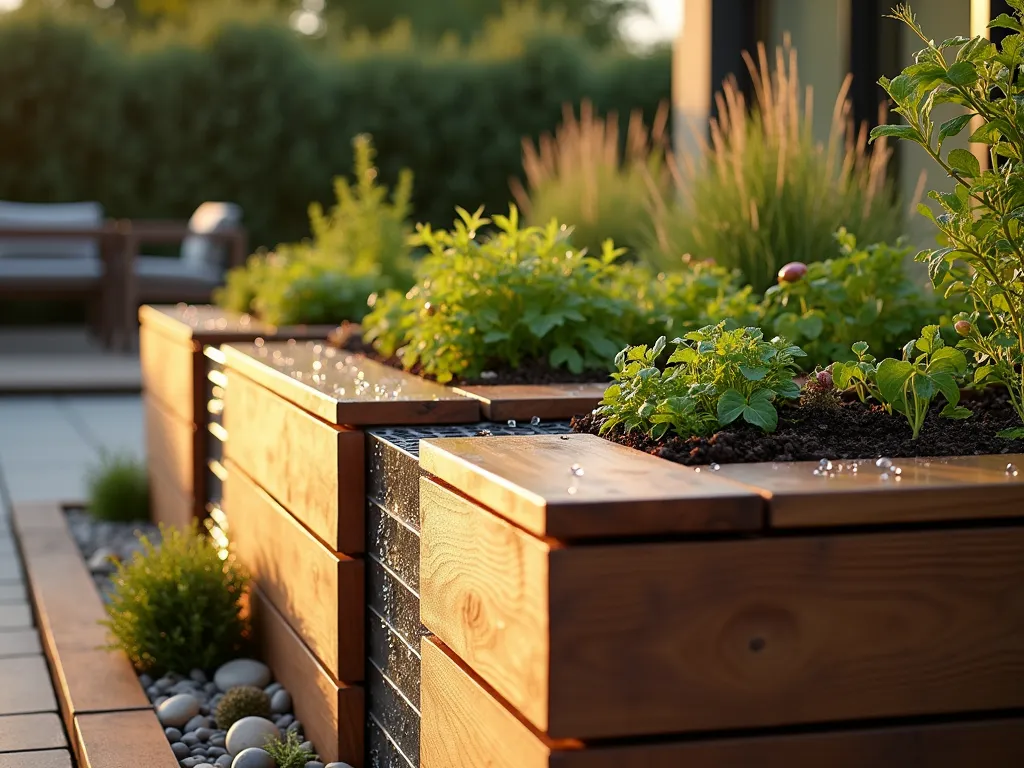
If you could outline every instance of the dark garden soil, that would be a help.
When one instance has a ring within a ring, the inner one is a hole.
[[[975,413],[970,419],[950,420],[938,416],[944,402],[933,404],[918,439],[912,441],[910,426],[901,414],[888,415],[881,407],[854,402],[827,408],[788,405],[781,407],[779,425],[776,433],[766,434],[747,424],[731,426],[708,437],[673,437],[653,440],[638,432],[627,435],[618,427],[604,437],[681,464],[694,465],[828,459],[860,459],[888,457],[940,456],[1024,453],[1024,440],[1008,440],[995,436],[998,431],[1021,426],[1004,390],[988,389],[971,398],[966,398],[960,403]],[[601,424],[600,417],[590,414],[572,420],[574,431],[597,434]]]
[[[610,382],[609,373],[601,371],[592,371],[575,374],[565,369],[553,369],[545,360],[535,360],[525,362],[516,368],[498,366],[488,369],[479,377],[471,379],[457,378],[448,383],[453,386],[488,385],[540,385],[570,383],[575,384],[601,382]],[[328,340],[333,345],[350,352],[361,354],[372,360],[400,370],[406,370],[399,357],[384,357],[371,346],[363,341],[357,325],[339,326]],[[428,380],[436,380],[435,376],[426,373],[417,365],[407,371]]]

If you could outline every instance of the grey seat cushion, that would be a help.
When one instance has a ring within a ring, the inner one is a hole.
[[[62,203],[27,203],[0,201],[0,259],[50,257],[99,261],[100,254],[99,243],[93,239],[52,239],[3,238],[1,231],[5,228],[49,230],[95,228],[102,225],[104,215],[102,206],[96,202]]]
[[[205,202],[196,209],[188,223],[191,234],[183,241],[181,251],[181,261],[194,270],[215,270],[219,276],[223,272],[227,264],[227,253],[223,242],[213,240],[202,235],[231,229],[240,225],[242,216],[241,208],[237,204],[222,202]]]
[[[204,265],[194,266],[181,258],[150,256],[143,255],[136,258],[135,265],[136,276],[146,281],[158,281],[163,279],[176,280],[193,280],[197,282],[216,285],[219,281],[220,275],[219,271]]]
[[[67,280],[99,280],[103,276],[104,268],[99,259],[70,259],[63,257],[50,257],[43,256],[24,258],[0,258],[0,281],[11,279],[34,279],[57,278]]]

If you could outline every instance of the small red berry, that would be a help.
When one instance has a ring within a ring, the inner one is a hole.
[[[825,389],[832,389],[834,385],[834,382],[832,374],[829,370],[823,370],[817,373],[817,381],[819,385]]]
[[[959,320],[954,325],[955,330],[961,337],[968,337],[972,330],[972,324],[966,320]]]
[[[791,262],[784,265],[778,272],[778,278],[779,282],[795,283],[804,277],[808,270],[807,265],[801,262]]]

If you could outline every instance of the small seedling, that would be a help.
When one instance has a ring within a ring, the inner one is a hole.
[[[318,755],[303,746],[297,733],[293,731],[288,731],[283,739],[279,738],[273,738],[267,741],[264,749],[274,760],[277,768],[303,768],[307,762],[318,760]]]

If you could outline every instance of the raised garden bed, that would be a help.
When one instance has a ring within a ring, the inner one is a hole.
[[[148,461],[154,521],[186,527],[194,517],[201,519],[218,507],[217,489],[221,443],[225,435],[220,423],[224,381],[218,370],[221,360],[217,347],[224,342],[279,338],[322,339],[329,334],[331,327],[303,326],[276,328],[244,315],[205,305],[144,306],[140,308],[140,352],[143,379]]]
[[[422,480],[420,593],[422,624],[437,637],[423,640],[421,766],[690,766],[748,765],[1007,766],[1024,760],[1024,671],[1018,654],[1024,617],[1024,477],[1005,469],[1021,455],[900,460],[898,475],[864,461],[858,472],[819,472],[819,462],[734,465],[693,470],[587,435],[424,440],[420,466],[433,477]]]

